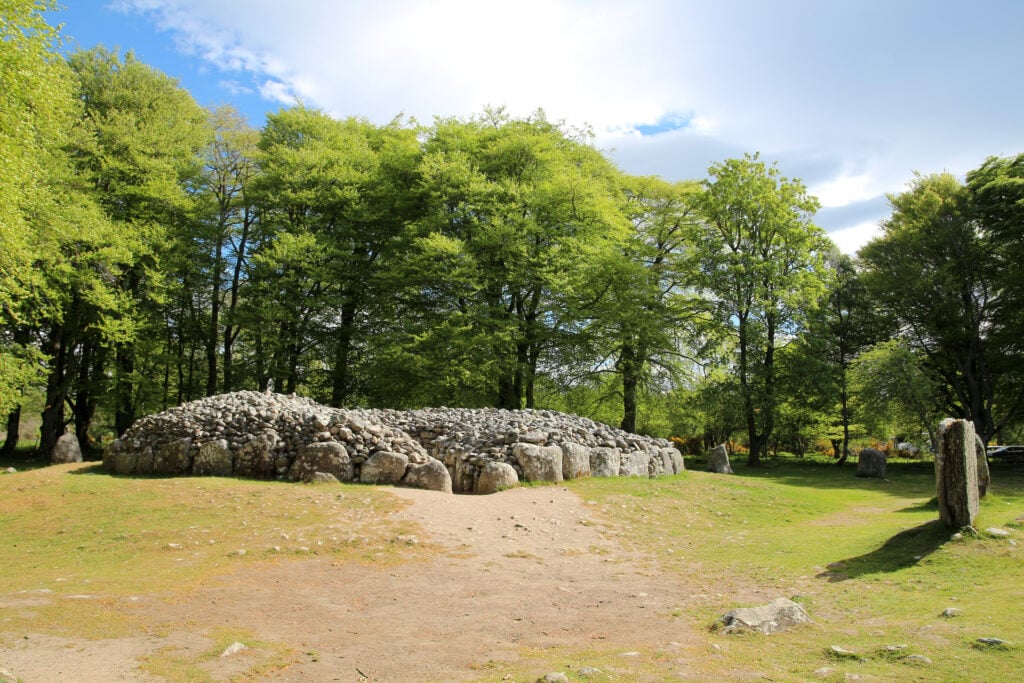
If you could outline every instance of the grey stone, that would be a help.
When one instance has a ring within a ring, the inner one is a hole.
[[[453,493],[451,476],[444,464],[437,460],[431,460],[423,464],[410,464],[407,469],[406,474],[401,483],[406,486],[449,493]]]
[[[993,527],[985,528],[985,532],[989,535],[995,537],[999,537],[1003,538],[1012,536],[1010,532],[1004,529]]]
[[[316,472],[330,473],[341,481],[350,482],[354,480],[354,468],[348,453],[342,445],[336,442],[315,442],[300,448],[288,471],[288,479],[292,481],[310,481]]]
[[[640,451],[634,451],[621,454],[618,476],[637,477],[645,477],[649,475],[649,469],[651,461],[649,453]]]
[[[524,477],[527,481],[542,482],[558,482],[563,481],[562,468],[562,451],[560,447],[554,446],[540,446],[528,443],[518,443],[513,445],[512,452],[522,468]]]
[[[886,455],[880,451],[872,448],[865,448],[860,451],[858,458],[856,477],[885,479],[886,475]]]
[[[590,465],[592,476],[599,477],[609,477],[618,476],[620,467],[621,453],[617,448],[601,446],[591,449],[590,456]]]
[[[193,463],[193,474],[200,476],[232,476],[232,457],[227,440],[219,439],[201,445]]]
[[[156,474],[180,474],[189,472],[192,466],[191,448],[192,442],[191,438],[183,438],[165,444],[156,449],[153,460],[152,471]]]
[[[368,484],[382,484],[391,485],[399,483],[405,475],[406,469],[410,461],[406,454],[386,451],[378,451],[362,464],[360,476],[360,482]]]
[[[708,471],[713,473],[724,474],[733,474],[729,459],[728,452],[724,443],[715,447],[709,452],[708,461]]]
[[[274,478],[276,471],[274,450],[278,436],[275,430],[268,430],[237,449],[234,455],[233,472],[235,476],[250,478],[267,479]]]
[[[940,424],[938,435],[939,446],[935,459],[936,487],[940,519],[953,529],[960,529],[974,525],[979,509],[979,495],[975,433],[973,424],[965,420],[946,419]]]
[[[554,673],[549,673],[542,677],[537,679],[537,683],[570,683],[569,679],[564,673],[558,672],[552,672]]]
[[[476,484],[475,493],[482,494],[491,494],[517,486],[519,482],[517,473],[511,465],[503,462],[489,462],[481,468]]]
[[[721,628],[723,633],[735,633],[743,631],[753,631],[768,635],[791,628],[798,625],[812,622],[802,606],[790,600],[783,598],[777,598],[767,605],[749,608],[740,608],[732,610],[720,618],[716,623]]]
[[[564,479],[573,479],[591,476],[590,453],[590,449],[580,444],[570,442],[561,444],[562,456],[562,469]]]
[[[310,483],[331,484],[336,484],[340,483],[336,476],[332,474],[316,471],[313,474],[309,480]]]
[[[987,450],[983,441],[980,436],[975,434],[975,448],[977,463],[978,497],[984,498],[991,480],[990,470],[988,465]]]
[[[83,461],[83,459],[79,441],[76,435],[72,433],[65,433],[58,438],[51,455],[51,464],[61,464],[78,463]]]

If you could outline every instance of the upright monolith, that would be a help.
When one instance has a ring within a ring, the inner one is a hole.
[[[940,519],[953,528],[958,529],[973,525],[979,509],[979,496],[975,431],[972,423],[965,420],[947,419],[940,424],[938,438],[939,445],[935,461],[936,485]]]

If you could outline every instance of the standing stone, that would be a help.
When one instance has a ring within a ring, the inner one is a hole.
[[[378,484],[393,485],[399,483],[404,476],[409,462],[408,456],[402,453],[379,451],[363,463],[360,474],[360,482],[368,484]]]
[[[78,463],[83,461],[80,445],[76,435],[72,433],[65,433],[59,437],[51,454],[51,464],[58,464]]]
[[[536,445],[528,443],[518,443],[513,445],[512,453],[522,467],[524,478],[528,481],[535,481],[558,482],[563,481],[562,468],[562,448],[555,446],[549,447]]]
[[[965,420],[946,419],[940,424],[938,438],[939,446],[935,461],[936,485],[940,519],[952,528],[957,529],[973,525],[979,510],[978,459],[976,452],[976,439],[973,424]]]
[[[886,475],[886,457],[884,453],[873,448],[864,448],[859,452],[856,476],[859,477],[884,479]]]
[[[726,474],[733,474],[728,455],[727,447],[724,443],[717,446],[710,451],[708,461],[708,471],[713,473]]]
[[[476,485],[475,494],[490,494],[518,486],[518,477],[514,468],[507,463],[492,461],[482,467]]]
[[[591,475],[590,454],[590,449],[583,445],[569,442],[561,445],[562,455],[562,463],[563,477],[566,479],[572,479],[584,477],[588,477]]]
[[[986,447],[980,436],[976,435],[975,438],[976,444],[977,464],[978,492],[979,498],[985,497],[991,478],[988,464]]]
[[[591,449],[590,456],[590,465],[592,476],[599,477],[609,477],[618,476],[621,457],[621,453],[617,448],[613,448],[601,446]]]

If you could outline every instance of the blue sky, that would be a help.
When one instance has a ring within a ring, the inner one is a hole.
[[[382,124],[403,113],[428,124],[435,116],[472,115],[487,105],[502,105],[518,116],[543,108],[550,118],[593,127],[598,143],[628,174],[657,174],[670,180],[701,179],[711,163],[757,150],[788,176],[802,179],[824,204],[816,219],[844,251],[852,253],[876,233],[878,221],[889,215],[886,194],[903,190],[915,171],[965,173],[991,156],[1024,153],[1024,90],[1020,86],[1024,60],[1018,37],[1024,26],[1024,1],[1001,0],[485,0],[64,0],[67,8],[50,16],[74,45],[118,47],[174,77],[204,105],[232,103],[260,127],[266,114],[301,100],[339,117],[361,116]]]

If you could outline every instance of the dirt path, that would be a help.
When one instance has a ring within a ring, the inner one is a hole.
[[[442,549],[428,560],[381,567],[333,563],[329,556],[290,562],[226,577],[173,603],[149,598],[136,611],[152,635],[98,643],[77,643],[55,638],[31,638],[0,651],[0,681],[6,672],[29,683],[70,679],[88,681],[151,680],[126,664],[160,648],[193,657],[210,648],[211,640],[197,636],[218,628],[237,628],[253,633],[264,645],[201,666],[218,681],[272,658],[274,643],[299,653],[298,662],[273,675],[274,680],[309,681],[390,681],[463,680],[496,674],[519,659],[521,648],[623,649],[659,648],[693,639],[685,621],[669,615],[687,589],[648,567],[601,533],[585,502],[563,487],[519,488],[490,496],[453,496],[411,489],[394,489],[394,494],[412,503],[397,515],[419,527],[414,542],[438,544]]]

